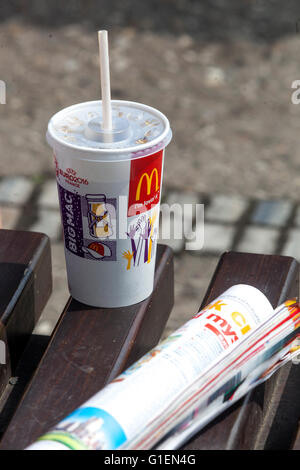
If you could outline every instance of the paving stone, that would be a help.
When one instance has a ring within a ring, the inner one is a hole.
[[[171,234],[174,233],[174,228],[181,232],[180,240],[173,237],[168,241],[166,242],[173,250],[176,253],[180,252],[185,246],[185,234],[189,237],[192,230],[193,221],[198,219],[199,210],[203,210],[203,206],[200,202],[200,198],[198,193],[191,191],[170,191],[165,200],[164,204],[168,204],[171,209],[172,205],[175,208],[174,213],[174,218],[171,222]],[[161,218],[160,231],[164,223],[167,223],[168,219],[164,222],[164,216]],[[160,233],[160,242],[165,243],[162,238],[161,231]],[[175,210],[177,205],[178,211]]]
[[[34,332],[36,334],[47,335],[51,334],[67,302],[69,295],[65,262],[64,249],[63,242],[55,242],[51,244],[52,269],[53,277],[53,290],[45,308],[44,309],[39,321],[36,326]]]
[[[286,256],[291,256],[295,258],[299,261],[300,261],[300,228],[294,228],[289,231],[288,237],[282,251],[282,254]]]
[[[34,334],[50,336],[55,326],[55,323],[48,320],[44,320],[42,321],[40,320],[36,326],[34,330]]]
[[[201,204],[200,198],[198,193],[191,191],[172,191],[166,196],[165,203],[171,206],[174,204],[179,204],[184,215],[185,219],[185,226],[186,224],[185,231],[188,232],[189,230],[189,226],[192,228],[192,224],[193,220],[196,216],[197,204]],[[184,207],[188,205],[191,206],[190,210]]]
[[[15,228],[19,218],[21,215],[21,209],[16,207],[14,207],[0,206],[0,228],[6,229],[10,230]]]
[[[283,227],[286,223],[291,213],[293,205],[292,201],[284,200],[272,200],[268,201],[261,201],[257,203],[255,208],[251,217],[251,223],[271,225],[279,227]]]
[[[21,177],[7,177],[0,181],[0,203],[20,205],[24,205],[28,200],[34,188],[34,184],[29,178]]]
[[[158,239],[158,243],[166,245],[170,247],[175,255],[180,253],[184,248],[184,240],[179,240],[172,238],[168,239],[160,238]]]
[[[199,196],[195,193],[185,193],[179,194],[172,193],[172,194],[168,196],[165,203],[161,205],[161,213],[159,242],[167,244],[173,249],[174,253],[178,253],[187,247],[186,243],[195,239],[196,235],[196,230],[193,230],[193,220],[202,224],[203,226],[204,219],[203,215],[204,205],[199,203]],[[168,229],[166,233],[165,231],[170,224],[170,237],[168,237]],[[191,207],[187,207],[188,204]],[[200,249],[198,247],[194,249]]]
[[[276,244],[279,236],[279,232],[277,229],[268,227],[248,226],[245,231],[242,238],[237,247],[237,251],[252,253],[269,254],[275,253],[276,248]]]
[[[38,210],[38,218],[36,222],[28,229],[31,231],[44,233],[49,236],[51,240],[57,240],[60,235],[62,228],[60,214],[58,211],[51,211],[43,209]]]
[[[247,199],[238,196],[222,195],[216,195],[211,197],[211,201],[209,205],[205,210],[205,217],[207,221],[212,221],[232,223],[237,222],[241,217],[246,210],[249,203]]]
[[[166,203],[170,204],[171,205],[175,203],[178,203],[182,205],[185,204],[190,204],[194,205],[198,203],[200,203],[200,198],[198,193],[191,191],[185,191],[171,190],[167,195],[165,199]]]
[[[187,192],[171,191],[166,197],[161,205],[160,220],[158,243],[166,244],[171,247],[175,254],[180,252],[183,250],[185,241],[184,232],[189,232],[192,227],[193,218],[196,216],[196,205],[199,201],[199,197],[197,193],[191,192]],[[191,210],[186,210],[185,205],[190,205],[192,206]]]
[[[198,247],[195,240],[189,240],[194,242],[194,248],[196,251],[200,250],[204,252],[213,253],[217,253],[219,254],[231,248],[232,243],[234,234],[234,227],[217,224],[206,223],[204,225],[204,246],[201,241],[203,228],[202,223],[195,227],[195,232],[200,231],[200,234],[196,235],[199,240]]]
[[[198,204],[196,208],[195,215],[195,219],[194,223],[192,227],[187,226],[184,233],[185,235],[185,250],[190,251],[198,251],[203,249],[204,243],[205,234],[204,217],[204,204]]]
[[[294,224],[299,227],[300,227],[300,206],[298,206],[296,210],[296,212],[294,220]]]
[[[215,269],[219,260],[219,256],[194,256],[186,252],[179,257],[175,257],[174,272],[174,284],[175,302],[164,332],[163,339],[190,319],[198,311]]]
[[[52,209],[56,209],[59,210],[59,205],[58,196],[57,185],[56,180],[52,179],[54,180],[49,180],[43,184],[41,192],[38,199],[38,206]]]
[[[234,235],[234,227],[229,226],[225,226],[217,224],[213,224],[205,223],[204,228],[204,251],[209,252],[216,252],[220,253],[227,250],[231,248],[232,243]]]
[[[185,240],[183,234],[183,229],[181,234],[180,227],[184,226],[182,223],[182,219],[181,215],[176,213],[176,212],[169,217],[167,213],[161,211],[161,216],[160,220],[159,229],[158,243],[161,243],[170,246],[175,254],[177,254],[183,250]],[[167,232],[167,230],[169,226],[169,237]],[[179,233],[177,234],[175,230],[175,226]]]

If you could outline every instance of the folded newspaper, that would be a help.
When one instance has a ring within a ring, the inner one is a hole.
[[[271,376],[279,367],[299,354],[298,338],[300,334],[300,307],[296,300],[289,300],[274,310],[262,292],[251,286],[241,284],[232,287],[194,316],[189,321],[163,341],[51,430],[37,440],[26,450],[114,450],[177,449],[218,415],[254,387]]]

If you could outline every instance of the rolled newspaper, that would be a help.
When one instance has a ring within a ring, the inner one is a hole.
[[[198,378],[229,353],[251,332],[275,312],[262,292],[251,286],[239,284],[230,288],[181,327],[124,372],[32,445],[27,450],[96,450],[130,448],[130,443],[141,440],[144,432],[159,424],[163,416],[168,417],[168,407]]]

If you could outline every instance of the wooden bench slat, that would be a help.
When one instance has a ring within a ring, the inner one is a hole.
[[[4,433],[15,412],[18,405],[31,378],[35,372],[44,353],[50,341],[50,337],[46,335],[40,335],[32,334],[14,372],[14,377],[10,378],[9,382],[0,400],[0,440]]]
[[[283,435],[286,445],[287,439],[290,443],[293,432],[290,423],[278,416],[277,411],[289,377],[291,365],[287,364],[271,377],[268,381],[256,388],[236,404],[212,422],[183,448],[188,449],[262,449],[267,446],[281,449]],[[231,252],[224,254],[221,258],[206,294],[201,307],[202,308],[231,286],[240,283],[248,284],[258,288],[266,295],[274,308],[288,298],[298,296],[299,288],[299,265],[293,258],[273,255],[261,255]],[[272,434],[275,421],[282,431],[276,436]]]
[[[0,396],[3,391],[11,374],[14,374],[18,362],[32,332],[52,291],[51,255],[49,238],[45,234],[19,231],[0,230],[0,339],[6,342],[7,350],[6,365],[0,365]]]
[[[292,449],[294,450],[298,450],[299,452],[300,448],[300,427],[299,425],[295,438],[295,440],[294,440]],[[298,425],[299,423],[299,416],[298,418]]]
[[[300,401],[299,397],[300,381],[300,365],[291,365],[289,375],[282,393],[279,405],[274,419],[266,442],[265,449],[293,449],[295,445],[294,442],[300,418]]]
[[[173,304],[173,276],[172,253],[165,247],[159,247],[154,292],[150,298],[138,305],[123,309],[96,309],[82,305],[73,300],[63,313],[41,362],[25,395],[9,425],[0,445],[0,449],[20,449],[25,447],[102,387],[157,343]],[[186,445],[183,449],[285,449],[291,446],[296,434],[300,410],[298,391],[300,383],[300,367],[288,364],[282,368],[265,383],[258,387],[215,420]],[[298,296],[299,286],[299,265],[293,258],[280,256],[237,253],[226,253],[221,258],[202,304],[201,308],[234,284],[245,283],[258,287],[267,296],[274,307],[291,297]],[[31,354],[30,345],[23,361],[30,361]],[[299,433],[294,443],[294,449],[300,449]],[[23,388],[31,374],[27,372],[23,378]],[[16,371],[22,375],[22,359]]]
[[[156,344],[159,340],[172,308],[174,299],[173,258],[172,251],[168,247],[158,245],[154,290],[151,296],[143,302],[129,307],[117,309],[96,309],[72,300],[63,313],[54,331],[47,349],[22,400],[5,433],[0,445],[0,449],[23,449],[60,420],[79,406]]]

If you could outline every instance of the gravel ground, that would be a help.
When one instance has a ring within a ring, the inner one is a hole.
[[[300,116],[300,107],[291,103],[291,83],[299,77],[298,50],[300,43],[297,22],[300,17],[300,4],[295,1],[286,1],[284,10],[280,9],[281,1],[208,1],[202,2],[162,0],[147,2],[127,1],[71,2],[63,9],[57,1],[3,2],[0,35],[1,78],[7,84],[7,104],[0,107],[1,130],[0,145],[3,150],[0,165],[0,174],[24,174],[40,177],[53,171],[51,153],[45,142],[45,131],[49,117],[59,109],[80,101],[97,99],[99,95],[98,62],[96,29],[106,26],[110,31],[112,98],[141,101],[159,108],[169,117],[174,135],[166,160],[165,182],[180,188],[191,188],[199,191],[275,197],[284,196],[297,199],[300,188],[298,149],[298,132]]]

